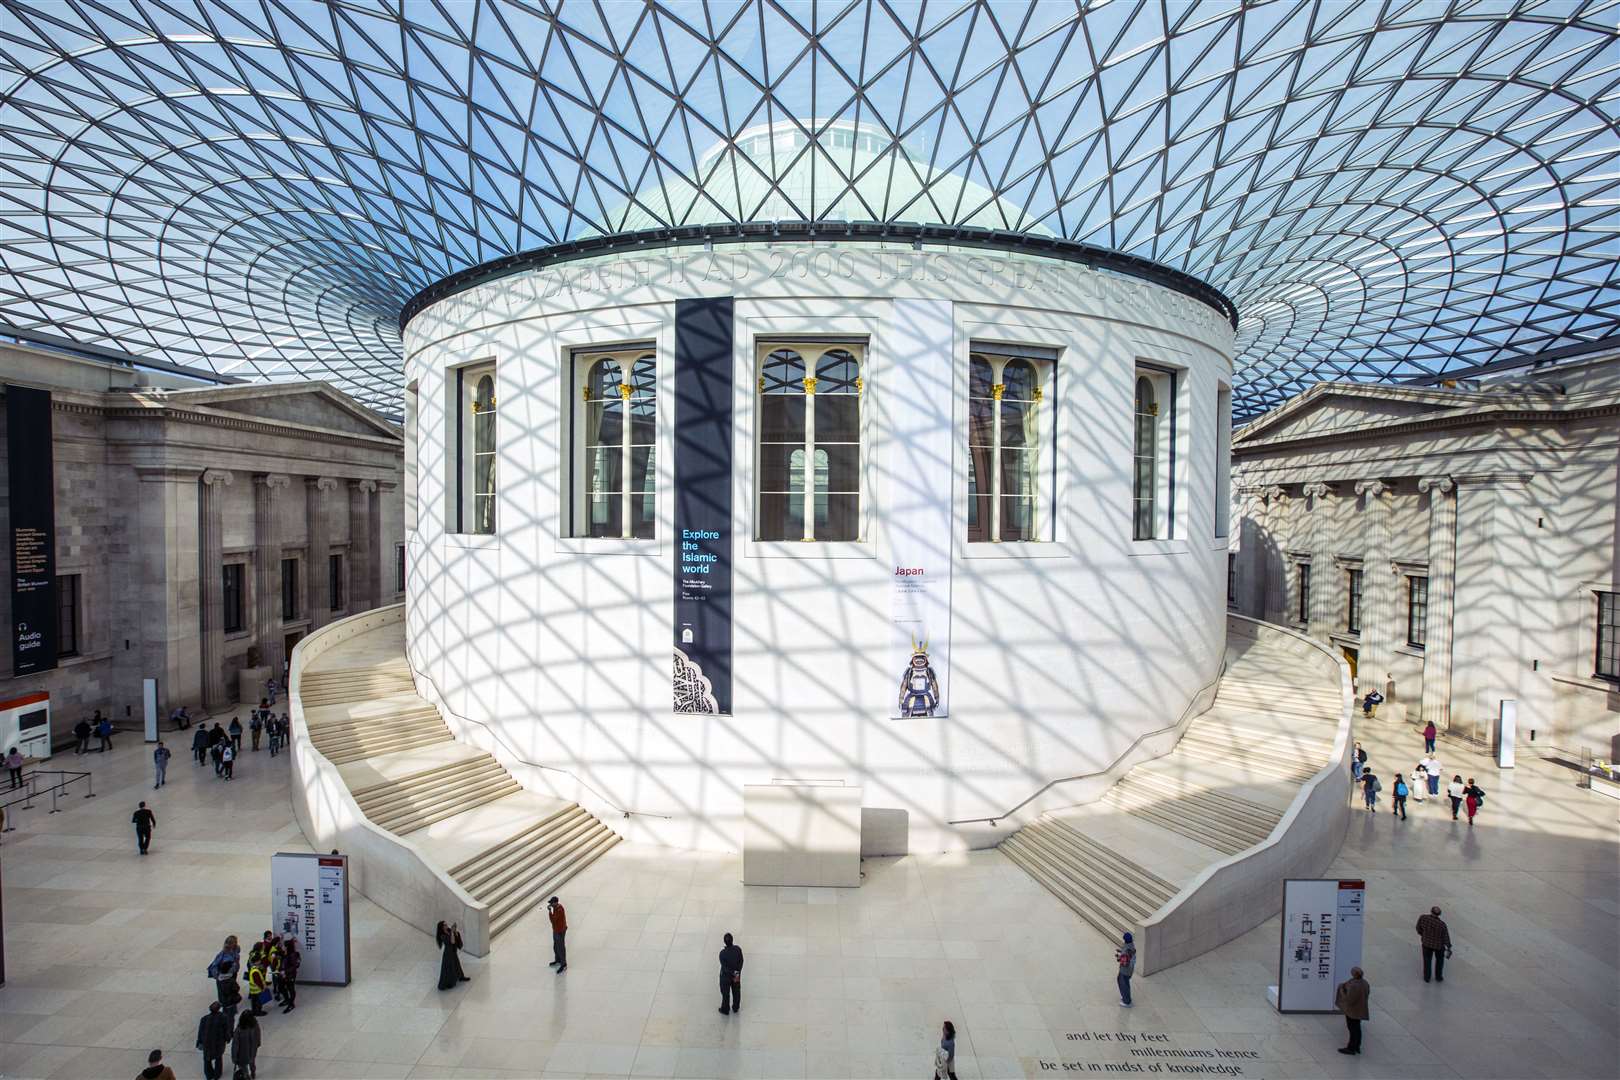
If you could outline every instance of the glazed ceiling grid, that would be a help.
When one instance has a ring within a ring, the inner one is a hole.
[[[7,1],[0,25],[0,324],[246,378],[326,378],[385,413],[398,414],[399,309],[415,292],[460,269],[550,244],[633,228],[801,219],[972,225],[1065,238],[1146,257],[1208,281],[1240,308],[1235,413],[1249,418],[1322,379],[1397,380],[1455,374],[1620,333],[1620,128],[1620,2],[1270,3],[779,2],[559,2],[413,0],[408,4]]]

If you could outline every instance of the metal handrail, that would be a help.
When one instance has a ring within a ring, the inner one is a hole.
[[[1197,691],[1173,724],[1140,734],[1106,766],[1099,770],[1053,779],[1004,813],[991,817],[949,820],[949,826],[987,823],[993,825],[998,821],[1010,817],[1055,786],[1108,774],[1146,739],[1175,730],[1180,727],[1195,704],[1207,690],[1218,685],[1226,669],[1224,660],[1215,678]]]
[[[469,724],[475,724],[483,728],[519,763],[533,768],[560,773],[570,778],[624,817],[641,816],[673,821],[673,815],[626,809],[607,797],[571,770],[530,761],[513,748],[496,729],[487,723],[464,716],[449,709],[446,703],[447,699],[435,681],[430,675],[411,667],[413,677],[421,678],[432,686],[437,700],[437,707],[444,713]]]
[[[63,770],[35,770],[23,773],[22,780],[25,791],[24,795],[0,803],[0,812],[22,803],[22,809],[33,809],[32,800],[43,794],[50,794],[53,808],[48,813],[53,814],[61,812],[58,804],[59,796],[68,786],[81,780],[86,781],[87,789],[86,799],[95,797],[92,773]],[[42,775],[63,777],[42,792],[37,788],[37,778]],[[15,831],[15,826],[10,824],[11,816],[8,812],[6,816],[7,823],[3,832]]]

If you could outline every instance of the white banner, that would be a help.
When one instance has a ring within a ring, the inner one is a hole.
[[[272,929],[276,934],[295,934],[302,956],[298,982],[325,985],[348,985],[350,977],[349,893],[347,856],[304,853],[278,853],[272,856]]]
[[[931,300],[895,300],[892,305],[884,358],[881,403],[893,430],[886,457],[891,572],[889,669],[894,680],[890,717],[943,717],[948,713],[954,429],[952,419],[955,354],[951,303]]]
[[[1319,879],[1288,879],[1284,881],[1283,914],[1277,1006],[1279,1012],[1333,1012],[1336,987],[1350,977],[1350,969],[1361,962],[1366,882],[1359,880]]]

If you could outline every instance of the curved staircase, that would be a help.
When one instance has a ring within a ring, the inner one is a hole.
[[[1206,868],[1267,841],[1303,785],[1331,761],[1342,708],[1341,687],[1330,683],[1300,650],[1246,639],[1234,642],[1212,707],[1190,723],[1171,753],[1133,767],[1096,802],[1047,813],[1003,841],[999,849],[1104,936],[1116,942],[1123,931],[1132,929],[1140,942],[1143,925]]]
[[[410,840],[433,865],[443,868],[475,900],[488,906],[491,938],[510,926],[621,840],[619,836],[576,804],[527,792],[493,755],[455,740],[435,706],[416,694],[404,653],[403,623],[394,623],[356,636],[315,658],[297,684],[311,745],[333,764],[364,816],[377,827]]]

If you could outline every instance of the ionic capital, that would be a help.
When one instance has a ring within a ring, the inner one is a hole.
[[[1451,477],[1439,476],[1437,477],[1427,477],[1419,479],[1417,485],[1419,492],[1427,493],[1434,489],[1443,495],[1451,492],[1455,486]]]
[[[338,483],[336,479],[331,477],[305,477],[305,487],[321,492],[332,491],[336,490]]]
[[[1327,483],[1318,481],[1305,484],[1302,489],[1304,496],[1313,500],[1320,500],[1333,493],[1333,487]]]
[[[1287,494],[1281,485],[1268,485],[1257,489],[1261,500],[1268,503],[1279,500],[1286,500]]]
[[[257,474],[254,478],[254,483],[272,490],[289,487],[291,478],[285,474]]]
[[[368,494],[376,492],[379,486],[375,480],[367,479],[356,479],[349,481],[350,487],[360,493]]]
[[[233,482],[234,476],[229,470],[209,469],[203,472],[200,479],[203,484],[208,486],[223,485],[230,486]]]
[[[1358,481],[1354,485],[1354,492],[1359,496],[1365,496],[1369,503],[1392,490],[1390,485],[1380,479],[1367,479]]]

